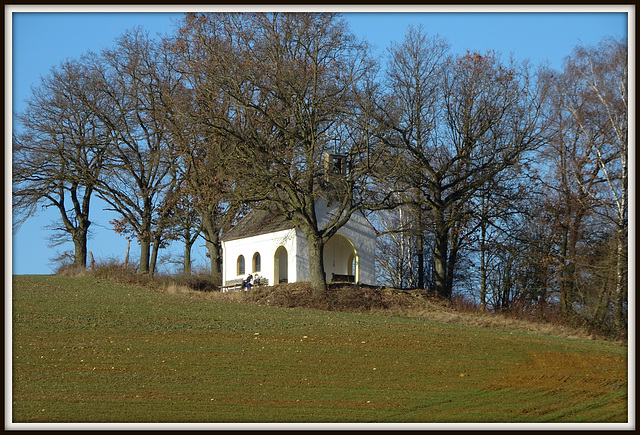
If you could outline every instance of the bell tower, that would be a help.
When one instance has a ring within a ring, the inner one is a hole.
[[[347,156],[344,154],[336,153],[332,153],[326,152],[324,155],[324,177],[326,182],[334,180],[338,178],[342,178],[346,176],[347,162]]]

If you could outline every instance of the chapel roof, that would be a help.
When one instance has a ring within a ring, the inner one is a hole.
[[[228,241],[255,236],[279,231],[292,229],[296,226],[284,216],[276,214],[267,210],[257,209],[252,209],[249,213],[240,220],[237,224],[222,235],[221,240]]]

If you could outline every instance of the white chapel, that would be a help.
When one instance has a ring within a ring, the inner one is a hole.
[[[299,282],[310,281],[308,248],[305,234],[284,217],[261,209],[253,209],[238,224],[222,235],[223,267],[223,287],[244,278],[250,273],[266,279],[269,285],[287,282]],[[361,211],[354,212],[350,219],[325,245],[323,258],[327,282],[348,282],[362,284],[375,285],[375,257],[376,231]],[[321,197],[315,203],[316,213],[321,228],[328,223],[332,214],[337,212],[337,207],[332,205],[325,199]]]

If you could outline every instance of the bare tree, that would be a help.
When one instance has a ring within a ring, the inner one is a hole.
[[[90,107],[106,126],[114,144],[105,160],[106,165],[100,183],[96,187],[100,197],[108,203],[112,210],[120,214],[122,218],[114,220],[115,230],[122,232],[130,232],[135,235],[141,246],[139,273],[152,273],[155,265],[152,260],[157,257],[157,250],[162,246],[163,232],[167,217],[160,205],[175,182],[173,159],[166,127],[166,96],[171,94],[179,82],[171,72],[159,41],[151,40],[147,33],[139,28],[126,33],[117,40],[115,48],[104,51],[101,56],[90,56],[91,65],[99,75],[95,83],[102,96],[102,107]]]
[[[412,160],[411,149],[424,153],[428,153],[427,149],[436,139],[443,70],[449,45],[446,40],[438,36],[429,37],[421,25],[417,28],[411,26],[402,44],[392,44],[389,50],[390,59],[387,70],[386,86],[388,90],[387,103],[383,109],[383,125],[390,129],[390,135],[387,139],[397,151],[403,164],[395,167],[405,172],[407,168],[406,163]],[[414,224],[413,235],[416,239],[417,253],[417,287],[424,288],[425,282],[424,264],[425,242],[429,223],[425,218],[425,205],[423,193],[415,179],[409,174],[400,175],[410,191],[402,196],[410,198]]]
[[[385,283],[395,288],[415,288],[418,280],[417,238],[415,234],[414,214],[408,205],[402,205],[390,210],[379,211],[375,216],[374,225],[378,230],[376,263],[377,279],[378,283]]]
[[[200,229],[208,251],[212,280],[220,284],[222,280],[222,256],[220,238],[223,229],[229,226],[234,219],[238,208],[233,198],[236,175],[244,170],[235,153],[236,139],[225,127],[233,113],[231,98],[219,85],[218,45],[220,40],[217,27],[225,21],[215,19],[219,15],[203,16],[196,14],[187,14],[176,37],[165,41],[165,45],[172,59],[172,67],[183,79],[183,86],[172,94],[169,106],[170,116],[168,125],[177,159],[177,169],[184,194],[189,196],[191,205],[200,217]]]
[[[93,79],[85,66],[79,61],[71,60],[63,63],[42,78],[40,86],[35,88],[24,112],[16,116],[19,127],[13,138],[13,208],[15,216],[21,216],[15,223],[19,225],[36,212],[39,205],[58,208],[61,221],[53,226],[64,235],[58,239],[66,242],[70,236],[75,248],[73,266],[85,269],[87,260],[87,236],[91,222],[89,218],[90,204],[95,187],[103,169],[105,153],[111,142],[105,127],[95,113],[88,109],[87,102],[91,101],[98,105],[96,91],[93,85]],[[58,240],[56,233],[51,238]]]
[[[210,39],[198,39],[212,45],[211,54],[216,75],[210,74],[211,86],[215,91],[222,90],[231,103],[225,116],[218,119],[218,129],[236,144],[238,163],[243,169],[237,173],[236,198],[259,205],[268,205],[273,212],[286,216],[305,234],[309,248],[311,286],[320,293],[324,292],[326,284],[323,262],[323,246],[360,206],[354,200],[355,188],[363,173],[361,137],[349,134],[345,120],[355,112],[354,91],[371,67],[364,45],[348,33],[346,23],[331,13],[260,13],[208,15],[198,17]],[[323,156],[333,145],[334,150],[348,155],[348,167],[341,169],[341,177],[330,179],[323,177],[324,165]],[[316,201],[324,195],[334,208],[333,218],[324,226],[316,212]],[[341,193],[328,198],[330,191]]]
[[[181,240],[184,244],[184,254],[182,257],[182,272],[184,276],[190,276],[192,269],[191,255],[193,246],[201,235],[202,229],[202,220],[194,204],[196,200],[192,194],[185,179],[179,179],[173,190],[166,195],[162,208],[166,210],[164,213],[167,217],[167,239],[174,240]],[[174,264],[178,261],[172,261]]]
[[[465,224],[470,218],[469,200],[500,172],[516,164],[523,153],[536,147],[541,141],[539,116],[541,93],[535,88],[528,65],[503,64],[493,52],[482,55],[475,53],[445,59],[446,45],[437,38],[428,39],[422,30],[411,29],[403,45],[393,47],[389,78],[391,85],[382,121],[389,131],[385,139],[388,145],[398,150],[405,160],[405,171],[396,175],[408,185],[418,188],[420,192],[415,199],[430,209],[433,222],[434,246],[434,286],[437,293],[446,298],[451,297],[455,264]]]
[[[572,55],[566,59],[563,73],[554,78],[556,100],[559,106],[559,116],[565,121],[559,128],[558,156],[563,164],[561,176],[575,198],[573,203],[585,212],[571,215],[577,220],[586,213],[598,215],[609,224],[615,240],[615,286],[613,296],[616,327],[621,330],[626,329],[626,293],[628,214],[628,77],[627,42],[622,40],[605,39],[596,47],[577,46]]]
[[[578,291],[578,276],[581,272],[578,266],[581,257],[579,249],[584,240],[585,232],[588,220],[593,214],[593,203],[579,186],[597,184],[597,174],[587,155],[588,149],[570,126],[573,124],[562,108],[556,105],[551,108],[552,112],[554,135],[553,140],[540,156],[548,160],[546,175],[542,177],[542,183],[547,192],[545,199],[548,210],[553,211],[549,226],[554,230],[558,242],[555,251],[559,300],[562,313],[566,318],[573,314],[573,303]],[[559,101],[557,95],[552,100],[552,105]]]

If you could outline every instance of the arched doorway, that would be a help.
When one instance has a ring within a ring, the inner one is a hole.
[[[359,282],[359,260],[357,251],[351,241],[347,238],[341,235],[334,235],[327,243],[324,248],[324,262],[327,281],[332,282]]]
[[[283,246],[279,246],[276,250],[274,256],[274,285],[279,283],[288,282],[288,254],[286,248]]]

